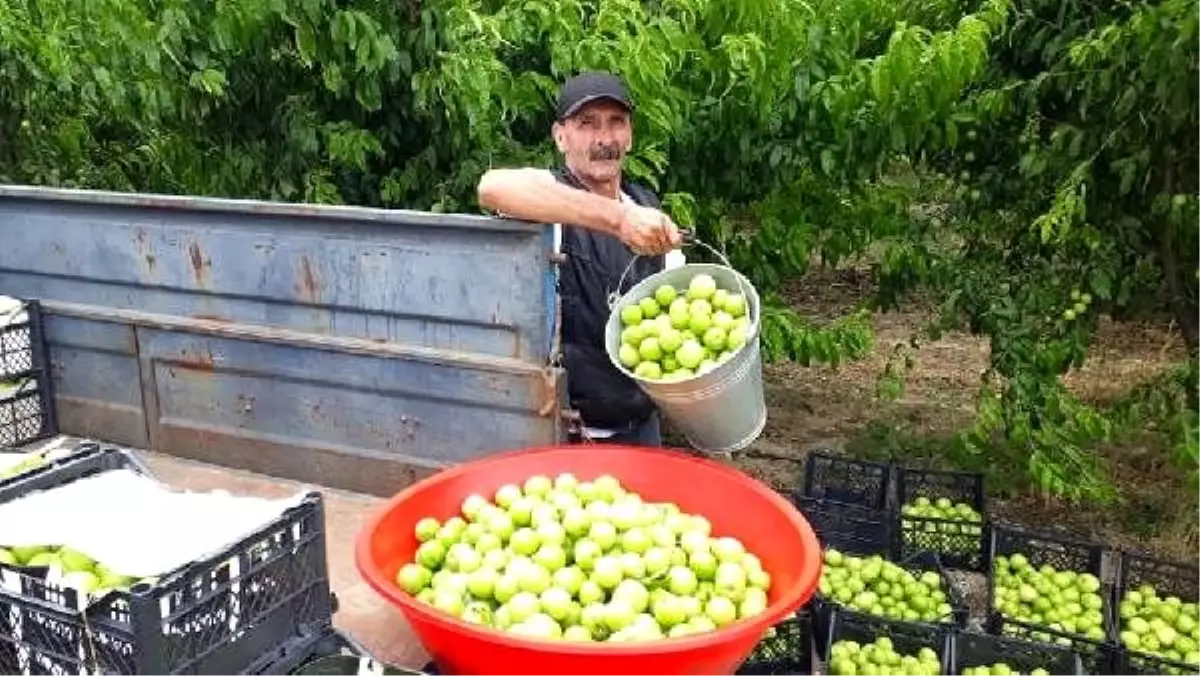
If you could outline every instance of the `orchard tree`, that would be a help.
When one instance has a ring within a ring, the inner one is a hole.
[[[1064,386],[1060,377],[1083,363],[1099,318],[1156,302],[1171,312],[1192,359],[1156,384],[1156,414],[1171,432],[1173,457],[1194,488],[1198,461],[1196,379],[1198,246],[1197,77],[1197,13],[1194,3],[1172,0],[1156,3],[1086,3],[1020,0],[1008,33],[995,46],[989,82],[962,107],[972,119],[971,131],[955,148],[933,155],[933,163],[958,182],[953,218],[964,244],[953,256],[926,265],[944,274],[933,279],[946,299],[946,318],[966,316],[972,329],[991,337],[992,378],[983,387],[978,422],[965,438],[977,453],[994,454],[998,438],[1017,461],[1024,457],[1036,482],[1055,493],[1094,498],[1113,495],[1092,448],[1146,418],[1108,415],[1077,400]]]
[[[764,330],[768,357],[836,364],[870,349],[870,330],[863,312],[818,328],[782,306],[772,294],[782,280],[804,273],[816,252],[834,264],[868,246],[881,233],[906,228],[905,195],[874,196],[870,183],[898,152],[945,141],[940,119],[986,69],[988,41],[1004,26],[1005,1],[990,0],[975,13],[963,15],[950,3],[920,3],[674,0],[662,2],[567,0],[516,2],[445,0],[408,4],[317,0],[231,1],[207,5],[175,0],[152,3],[142,0],[13,0],[0,9],[0,96],[11,142],[0,148],[0,174],[10,180],[56,185],[473,211],[474,182],[486,168],[499,164],[551,162],[550,105],[558,80],[582,68],[606,68],[623,74],[639,99],[638,142],[630,173],[666,191],[668,209],[723,249],[767,291],[769,303]]]
[[[1089,448],[1152,416],[1174,428],[1178,459],[1195,458],[1195,400],[1194,363],[1151,387],[1119,410],[1096,409],[1070,396],[1061,376],[1083,362],[1098,318],[1149,298],[1167,298],[1191,347],[1196,343],[1196,15],[1182,0],[1089,4],[1035,0],[402,0],[220,0],[8,0],[0,5],[0,180],[65,186],[474,212],[474,183],[489,166],[552,162],[548,133],[557,82],[583,68],[620,72],[640,103],[631,173],[659,189],[673,215],[727,255],[765,293],[764,346],[766,358],[835,365],[870,350],[869,312],[894,308],[917,290],[940,301],[929,334],[962,325],[992,340],[992,368],[981,385],[978,420],[962,436],[963,462],[1004,459],[1051,493],[1099,499],[1113,494]],[[813,264],[872,263],[878,285],[874,302],[820,326],[788,309],[775,293],[783,282],[804,275]]]

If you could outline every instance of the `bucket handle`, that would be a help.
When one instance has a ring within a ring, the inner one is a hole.
[[[682,230],[680,234],[684,243],[698,245],[712,253],[727,267],[733,270],[734,268],[724,253],[701,240],[688,230]],[[632,267],[641,255],[635,253],[624,270],[618,282],[616,293],[611,291],[607,299],[610,312],[622,296],[621,290],[624,286],[625,280]],[[739,275],[737,282],[743,297],[748,299],[749,295]]]

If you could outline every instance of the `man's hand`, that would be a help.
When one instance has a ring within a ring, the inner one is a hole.
[[[680,247],[682,243],[682,237],[678,228],[669,216],[660,210],[633,204],[623,205],[621,219],[618,229],[618,237],[636,253],[642,255],[656,255],[663,254]]]

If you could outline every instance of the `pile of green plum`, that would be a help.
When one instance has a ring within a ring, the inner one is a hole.
[[[1068,570],[1058,570],[1049,565],[1033,566],[1024,554],[1014,553],[1007,556],[998,554],[994,561],[994,607],[1001,615],[1028,625],[1042,626],[1058,632],[1083,636],[1093,641],[1105,641],[1101,584],[1096,575]],[[1071,642],[1067,637],[1056,637],[1044,632],[1034,632],[1031,637],[1070,646]],[[1013,635],[1027,633],[1010,626],[1004,631]]]
[[[854,676],[860,674],[906,674],[910,676],[938,676],[942,672],[940,661],[936,652],[928,647],[923,647],[914,655],[900,653],[894,647],[892,640],[887,637],[878,637],[871,643],[864,645],[852,640],[839,640],[830,645],[829,660],[829,673],[834,676]]]
[[[901,520],[901,529],[906,545],[931,551],[967,554],[980,549],[979,538],[982,534],[983,516],[970,504],[963,502],[953,502],[944,496],[933,501],[923,495],[901,506],[902,517],[914,517]]]
[[[80,552],[68,547],[42,545],[0,548],[0,564],[20,568],[46,568],[52,570],[51,578],[59,585],[97,596],[101,596],[110,591],[126,591],[139,582],[154,582],[156,578],[138,578],[120,574]]]
[[[1160,597],[1154,585],[1144,584],[1126,592],[1120,602],[1119,609],[1121,643],[1128,649],[1190,666],[1191,670],[1177,673],[1196,673],[1200,668],[1200,622],[1197,617],[1200,606],[1197,602],[1186,602],[1175,596]],[[1169,665],[1159,664],[1154,666],[1170,670]]]
[[[692,277],[686,289],[681,290],[669,284],[660,285],[653,294],[623,308],[620,313],[622,328],[617,360],[641,379],[679,381],[705,374],[728,359],[746,344],[751,324],[745,297],[738,291],[719,288],[714,278],[705,272]]]
[[[824,565],[819,584],[819,591],[822,596],[842,605],[864,613],[903,621],[938,622],[948,619],[952,613],[945,582],[936,571],[913,572],[878,555],[859,557],[845,554],[835,549],[827,549],[824,554]]]
[[[565,472],[552,479],[542,474],[499,487],[491,500],[475,493],[463,500],[460,513],[440,522],[431,515],[414,524],[419,545],[413,559],[399,567],[395,582],[404,591],[436,609],[467,622],[531,638],[589,642],[645,641],[709,632],[766,611],[771,580],[758,558],[734,537],[713,535],[710,522],[703,516],[685,513],[670,502],[648,502],[608,474],[585,481]]]

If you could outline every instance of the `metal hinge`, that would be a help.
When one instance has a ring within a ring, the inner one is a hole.
[[[568,407],[560,410],[560,416],[567,424],[568,432],[572,434],[578,434],[582,431],[583,423],[582,418],[578,410]]]

